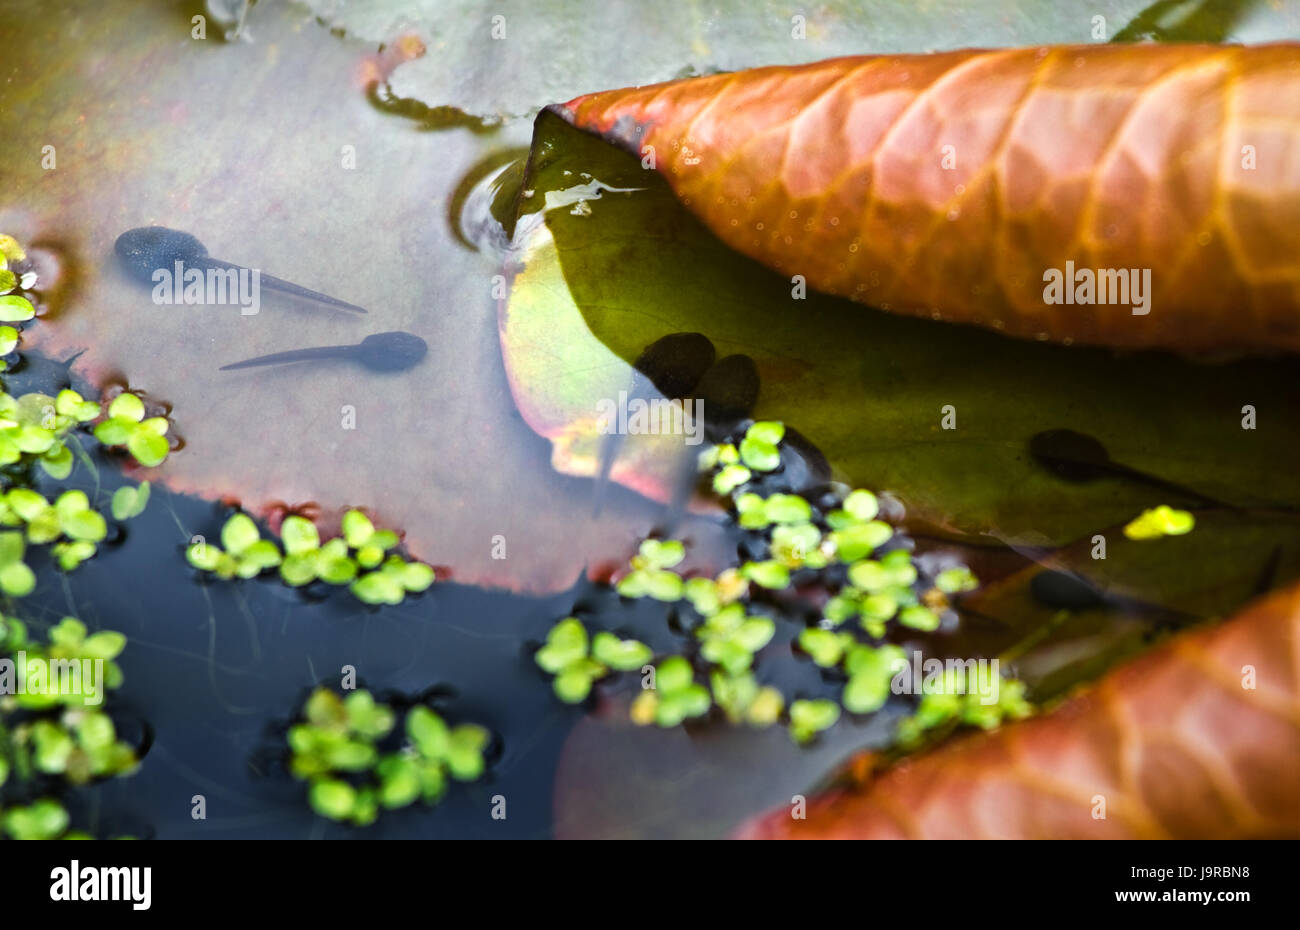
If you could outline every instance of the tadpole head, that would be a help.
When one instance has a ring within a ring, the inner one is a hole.
[[[1043,570],[1034,575],[1030,581],[1029,589],[1032,596],[1039,602],[1048,607],[1056,609],[1079,610],[1101,606],[1107,603],[1106,594],[1085,578],[1074,573],[1055,570]]]
[[[115,251],[124,268],[134,278],[145,283],[152,282],[153,273],[160,268],[170,270],[177,261],[192,263],[207,256],[207,250],[199,240],[191,234],[158,226],[132,228],[120,235],[115,242]]]
[[[711,341],[702,334],[681,332],[665,336],[645,348],[632,366],[666,398],[673,399],[686,398],[716,359],[716,351]]]
[[[1038,433],[1031,437],[1029,444],[1030,454],[1038,463],[1057,476],[1068,481],[1083,482],[1094,480],[1112,473],[1116,467],[1104,445],[1092,436],[1068,429],[1055,429]]]
[[[734,428],[740,420],[747,418],[757,402],[760,391],[760,378],[756,363],[748,355],[734,354],[720,359],[707,370],[694,389],[694,395],[703,401],[704,415],[709,428],[710,438],[719,439]]]
[[[394,331],[368,335],[357,347],[357,358],[368,368],[375,371],[400,371],[415,366],[427,353],[427,343],[421,338],[410,333],[399,331]]]

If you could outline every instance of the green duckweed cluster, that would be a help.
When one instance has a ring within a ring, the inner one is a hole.
[[[52,501],[32,488],[32,468],[38,468],[56,481],[70,476],[77,455],[86,458],[79,441],[80,430],[103,418],[93,431],[106,445],[122,444],[141,465],[157,465],[167,457],[167,419],[160,417],[145,418],[143,402],[133,394],[122,392],[105,409],[70,388],[52,396],[36,392],[14,396],[0,389],[0,592],[11,597],[23,597],[35,589],[36,577],[24,559],[29,546],[50,546],[53,559],[62,570],[71,571],[93,556],[108,533],[108,523],[81,490],[65,490]],[[11,356],[20,342],[19,331],[7,323],[31,321],[36,311],[27,293],[9,293],[17,288],[27,291],[35,285],[35,272],[28,270],[19,275],[9,266],[26,258],[21,246],[10,236],[0,235],[0,320],[0,356]],[[119,488],[112,498],[111,510],[116,520],[127,520],[143,511],[150,493],[147,484]],[[130,421],[154,439],[140,438],[121,432],[119,421]],[[0,357],[0,371],[8,370],[8,362]]]
[[[38,392],[16,397],[0,392],[0,467],[6,468],[34,462],[58,481],[66,478],[72,470],[73,453],[67,444],[70,432],[86,423],[103,418],[92,431],[104,446],[124,446],[136,461],[149,468],[164,462],[170,449],[166,436],[170,425],[164,416],[146,417],[144,405],[139,396],[123,391],[103,411],[98,403],[84,399],[77,391],[66,389],[53,398]],[[19,275],[10,265],[24,262],[26,254],[15,238],[0,233],[0,373],[10,368],[8,358],[14,354],[21,340],[20,329],[8,324],[30,322],[37,313],[31,298],[37,275],[30,269]]]
[[[90,838],[70,828],[70,817],[60,797],[70,789],[133,772],[138,763],[133,747],[119,739],[113,720],[104,709],[107,692],[121,686],[122,672],[114,660],[125,646],[125,636],[108,630],[90,634],[82,622],[67,616],[48,631],[46,643],[29,639],[25,624],[16,618],[0,616],[0,834],[16,839]],[[36,587],[36,576],[25,560],[29,546],[49,546],[53,561],[66,572],[92,557],[108,534],[108,522],[82,490],[65,490],[51,500],[31,487],[33,467],[59,482],[71,474],[77,455],[86,458],[78,437],[93,421],[102,420],[95,432],[121,418],[132,420],[161,441],[125,438],[120,442],[141,465],[159,465],[168,453],[166,418],[145,419],[143,404],[134,394],[122,393],[106,409],[69,388],[53,396],[35,392],[16,396],[0,389],[0,592],[11,598],[27,596]],[[13,269],[27,257],[13,237],[0,235],[0,360],[0,371],[5,371],[20,341],[19,329],[7,324],[30,322],[37,313],[29,295],[36,282],[35,271]],[[149,498],[149,483],[119,488],[112,497],[111,512],[117,521],[141,514]],[[107,445],[119,445],[110,427],[101,439]]]
[[[914,713],[900,721],[899,738],[902,745],[910,747],[921,743],[929,732],[963,725],[991,729],[997,726],[1005,719],[1023,719],[1032,713],[1032,705],[1026,700],[1024,683],[1013,679],[1001,681],[995,701],[986,701],[971,673],[961,669],[947,669],[937,681],[924,683],[922,696]]]
[[[256,577],[274,568],[285,583],[297,587],[319,580],[332,585],[348,585],[351,593],[367,605],[400,604],[408,594],[426,591],[435,580],[435,571],[427,564],[407,560],[394,551],[401,539],[392,531],[378,530],[363,512],[351,509],[342,520],[342,535],[322,543],[314,522],[297,515],[286,516],[281,525],[281,546],[271,539],[263,538],[255,521],[245,513],[237,513],[228,518],[221,531],[220,547],[199,538],[186,549],[186,558],[195,569],[214,574],[223,579]]]
[[[553,689],[559,698],[568,703],[578,703],[586,698],[594,683],[614,671],[627,671],[639,668],[652,659],[653,654],[649,647],[635,640],[622,640],[610,632],[600,632],[591,640],[580,620],[571,617],[561,621],[549,631],[545,644],[536,652],[535,661],[540,667],[554,676]]]
[[[109,403],[104,420],[94,427],[94,437],[107,447],[124,447],[138,463],[146,467],[153,467],[161,464],[167,457],[169,450],[168,433],[169,423],[166,417],[158,416],[148,417],[142,400],[134,394],[122,391]]]
[[[1173,508],[1165,504],[1145,511],[1125,526],[1123,531],[1126,537],[1132,540],[1141,541],[1156,539],[1166,536],[1175,536],[1188,534],[1194,528],[1195,522],[1194,516],[1190,512]]]
[[[0,356],[8,356],[18,343],[18,333],[15,328],[6,324],[27,322],[35,317],[35,308],[29,298],[23,293],[34,284],[35,276],[31,271],[20,275],[11,265],[21,263],[26,259],[25,251],[14,237],[0,233],[0,324],[0,347]],[[8,367],[6,362],[0,359],[0,372]]]
[[[760,536],[765,557],[744,561],[711,577],[685,577],[676,570],[687,554],[681,541],[647,539],[615,587],[624,598],[650,598],[670,604],[691,641],[686,654],[661,657],[655,665],[647,645],[600,631],[590,638],[579,618],[567,617],[553,628],[534,659],[551,676],[556,695],[568,704],[584,701],[596,682],[618,671],[642,670],[642,689],[631,704],[633,722],[668,727],[708,716],[715,709],[731,723],[762,727],[784,722],[795,742],[806,743],[838,722],[843,712],[868,715],[884,707],[905,654],[888,636],[933,633],[941,628],[955,598],[979,585],[967,566],[950,564],[923,569],[891,523],[881,518],[880,500],[868,490],[846,490],[817,505],[796,493],[759,493],[763,478],[781,470],[784,425],[771,421],[751,423],[737,442],[716,445],[701,455],[701,467],[714,491],[728,501],[738,527]],[[988,728],[1030,712],[1020,682],[1001,681],[998,700],[988,704],[960,691],[964,683],[948,677],[924,691],[896,735],[901,744],[915,744],[925,734],[951,722]],[[809,604],[819,608],[817,620],[796,636],[797,648],[832,680],[843,682],[838,701],[824,698],[788,700],[775,686],[761,684],[754,671],[755,656],[773,641],[778,629],[771,613],[806,615]],[[822,597],[808,600],[810,589]]]
[[[0,492],[0,592],[11,597],[24,597],[36,587],[36,576],[25,560],[28,546],[49,546],[53,559],[62,571],[71,571],[96,554],[99,544],[108,536],[108,523],[104,516],[93,508],[85,492],[75,489],[63,491],[53,502],[29,487],[16,486]],[[142,512],[149,498],[150,485],[146,482],[138,486],[122,486],[113,495],[111,509],[115,519],[126,520]]]
[[[125,636],[112,630],[89,634],[82,622],[66,617],[48,631],[46,643],[29,639],[26,626],[17,619],[0,615],[0,832],[14,839],[90,838],[88,834],[69,830],[70,816],[59,797],[70,790],[104,779],[129,775],[139,764],[132,746],[118,738],[114,722],[104,708],[109,691],[121,687],[122,673],[115,660],[125,646]],[[73,669],[98,668],[92,680],[65,670]],[[61,674],[57,687],[53,675]]]
[[[362,827],[374,822],[382,811],[404,808],[418,802],[434,806],[444,796],[450,780],[469,782],[481,778],[486,766],[484,755],[491,738],[486,728],[473,724],[448,725],[437,713],[421,703],[409,708],[399,728],[397,713],[365,690],[353,690],[343,697],[322,686],[311,693],[302,709],[302,719],[289,729],[290,769],[295,777],[307,782],[309,804],[321,817]]]

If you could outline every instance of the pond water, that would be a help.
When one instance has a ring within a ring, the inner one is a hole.
[[[578,709],[557,702],[531,654],[556,620],[577,611],[666,653],[682,647],[665,605],[622,602],[600,583],[652,532],[671,528],[704,565],[745,550],[746,538],[674,494],[658,451],[596,440],[573,416],[620,386],[671,381],[702,338],[709,358],[687,380],[723,408],[786,420],[803,432],[810,473],[899,492],[921,548],[956,553],[989,585],[955,630],[913,640],[939,655],[1016,654],[1022,676],[1049,697],[1171,629],[1222,611],[1300,571],[1299,488],[1277,478],[1295,447],[1300,395],[1291,361],[1208,370],[1177,360],[1091,354],[948,333],[826,299],[809,301],[796,323],[754,328],[775,276],[724,250],[633,159],[539,123],[543,142],[525,179],[531,120],[494,121],[397,97],[380,83],[413,49],[334,34],[297,4],[260,2],[246,24],[253,41],[192,37],[193,3],[159,2],[128,22],[108,4],[14,2],[0,27],[13,75],[5,86],[0,229],[30,244],[42,263],[50,313],[23,331],[24,366],[6,379],[9,392],[126,385],[167,406],[183,445],[156,476],[151,504],[97,557],[66,576],[36,556],[37,591],[7,608],[40,630],[66,615],[125,634],[123,716],[150,733],[140,771],[77,794],[74,822],[95,832],[164,837],[714,836],[816,784],[853,751],[887,744],[903,706],[840,724],[809,748],[795,747],[781,727],[759,733],[723,725],[663,731],[627,723],[635,681],[621,681]],[[451,722],[476,721],[494,733],[487,778],[454,788],[437,808],[410,807],[358,832],[311,815],[302,786],[283,771],[284,729],[313,685],[336,682],[347,665],[377,694],[432,695]],[[184,562],[191,537],[216,538],[233,502],[272,521],[300,509],[332,529],[344,508],[363,507],[448,579],[397,607],[367,608],[341,590],[292,591],[273,580],[205,583]],[[265,292],[259,309],[161,304],[113,256],[122,232],[155,224],[194,234],[214,257],[368,309],[364,315]],[[1206,509],[1212,548],[1135,559],[1086,582],[1089,532],[1114,525],[1155,495]],[[308,347],[355,345],[381,332],[412,333],[428,353],[382,374],[345,358],[223,371],[242,360]],[[806,618],[782,615],[761,674],[790,694],[831,697],[838,686],[790,649]],[[953,396],[965,417],[996,409],[1005,419],[946,447],[905,441],[898,411],[936,418]],[[1255,451],[1222,454],[1206,412],[1227,417],[1245,395],[1271,405]],[[96,466],[39,488],[80,487],[101,504],[121,482],[120,460],[86,446]],[[1154,406],[1183,398],[1186,436],[1144,435]],[[548,211],[508,237],[501,222],[529,191]],[[1203,583],[1188,583],[1184,557],[1214,566]],[[207,820],[191,819],[192,796],[206,797]],[[506,820],[489,816],[496,795],[507,798]],[[1073,609],[1064,632],[1044,621]],[[664,247],[634,244],[648,230]]]

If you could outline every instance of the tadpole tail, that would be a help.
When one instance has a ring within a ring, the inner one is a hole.
[[[355,350],[355,346],[327,346],[277,352],[222,366],[219,370],[224,371],[276,364],[347,357]]]
[[[606,490],[611,481],[610,477],[613,465],[623,445],[624,437],[615,433],[610,433],[602,437],[599,465],[592,497],[592,518],[598,517],[602,512]]]
[[[1195,509],[1210,508],[1239,509],[1235,506],[1207,495],[1181,484],[1126,466],[1116,464],[1116,473],[1129,478],[1134,481],[1185,498]]]
[[[369,313],[365,308],[326,295],[263,272],[259,272],[260,285],[274,291],[295,296],[333,307],[363,314]],[[228,270],[242,270],[242,266],[216,259],[208,258],[204,261],[213,267]]]

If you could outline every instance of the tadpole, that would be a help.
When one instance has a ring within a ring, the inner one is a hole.
[[[115,242],[115,252],[128,274],[139,282],[147,284],[153,283],[155,272],[161,268],[170,273],[177,262],[185,266],[202,270],[247,271],[251,269],[211,257],[200,240],[191,234],[159,226],[137,227],[122,233]],[[259,271],[259,283],[268,289],[337,308],[359,313],[368,313],[364,308],[303,287]]]
[[[427,354],[427,343],[422,338],[406,332],[394,331],[369,335],[358,344],[317,347],[277,352],[222,366],[219,370],[234,370],[259,366],[329,359],[350,359],[373,371],[388,372],[405,370],[417,364]]]
[[[1189,499],[1197,506],[1226,507],[1224,503],[1187,487],[1141,471],[1113,460],[1104,445],[1094,437],[1069,429],[1054,429],[1037,433],[1029,440],[1029,452],[1036,462],[1058,477],[1074,483],[1087,483],[1106,477],[1118,477],[1141,483]]]

